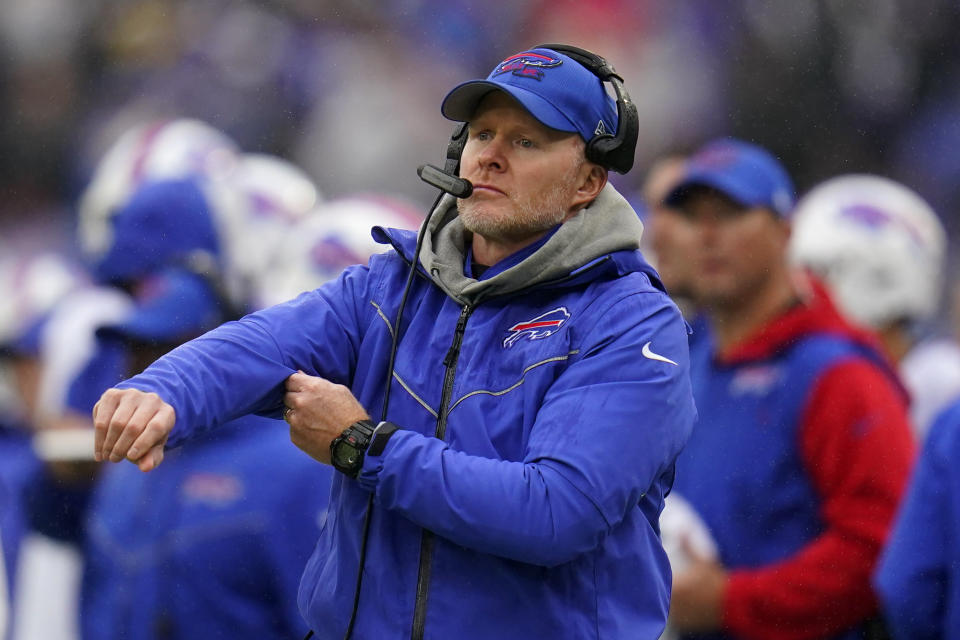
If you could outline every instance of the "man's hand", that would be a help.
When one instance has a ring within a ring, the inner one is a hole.
[[[134,389],[108,389],[93,408],[93,416],[95,436],[94,456],[97,461],[107,460],[118,462],[126,458],[135,463],[143,471],[150,471],[162,463],[164,446],[175,422],[175,412],[172,406],[165,402],[156,393],[148,393]]]
[[[721,629],[723,599],[728,577],[728,573],[720,563],[697,553],[693,548],[685,549],[692,559],[688,568],[681,573],[674,576],[671,603],[669,614],[669,626],[680,632],[701,632],[716,631]]]
[[[353,423],[359,420],[369,419],[369,415],[347,387],[330,382],[323,378],[299,372],[290,376],[286,381],[285,407],[284,418],[289,424],[291,441],[299,448],[315,459],[325,464],[330,464],[330,443]]]

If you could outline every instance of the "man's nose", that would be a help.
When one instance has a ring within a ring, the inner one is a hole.
[[[701,211],[691,218],[691,225],[697,238],[701,244],[711,244],[715,242],[721,226],[721,218],[711,211]]]
[[[506,165],[506,160],[503,145],[499,138],[495,138],[485,144],[478,155],[478,162],[482,168],[492,170],[502,170]]]

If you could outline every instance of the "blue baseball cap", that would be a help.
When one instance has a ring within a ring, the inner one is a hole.
[[[692,187],[703,186],[714,188],[745,208],[765,207],[784,217],[789,215],[795,205],[795,194],[792,182],[786,170],[774,156],[759,146],[738,140],[728,138],[710,142],[699,150],[688,160],[683,177],[665,198],[665,204],[679,207]]]
[[[450,120],[466,122],[472,119],[477,106],[484,96],[494,90],[501,90],[516,99],[530,114],[547,127],[557,130],[578,133],[587,142],[600,133],[615,134],[618,122],[616,103],[607,93],[599,77],[571,58],[551,49],[537,48],[510,56],[495,67],[485,80],[473,80],[460,84],[448,93],[441,105],[441,113]]]
[[[219,254],[219,243],[212,208],[197,178],[155,180],[142,184],[123,207],[112,216],[112,241],[108,250],[92,266],[95,277],[102,282],[126,282],[133,281],[175,263],[181,263],[201,252],[216,258]]]
[[[202,276],[185,269],[176,268],[165,270],[145,278],[136,286],[134,310],[120,322],[102,327],[97,330],[98,336],[112,336],[144,342],[165,343],[178,343],[194,338],[217,326],[226,319],[217,296],[209,281]]]

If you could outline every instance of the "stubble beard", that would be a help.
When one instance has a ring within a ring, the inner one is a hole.
[[[575,180],[584,161],[580,159],[565,175],[561,176],[544,190],[521,200],[512,200],[513,212],[493,212],[482,202],[472,202],[468,200],[457,200],[457,206],[459,216],[466,229],[489,240],[504,242],[517,242],[544,233],[564,221],[569,212],[568,207],[575,188]]]

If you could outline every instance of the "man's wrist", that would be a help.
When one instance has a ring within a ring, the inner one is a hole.
[[[377,425],[371,438],[371,441],[367,451],[368,455],[381,456],[390,438],[399,428],[396,424],[386,421],[382,421]]]
[[[332,441],[330,446],[332,466],[349,477],[356,478],[362,467],[366,454],[375,455],[381,455],[391,435],[397,430],[397,426],[388,422],[382,422],[376,425],[368,419],[356,421],[339,436]]]
[[[360,420],[353,423],[330,443],[330,458],[332,466],[349,477],[356,478],[362,465],[365,452],[368,447],[376,425],[371,420]]]

